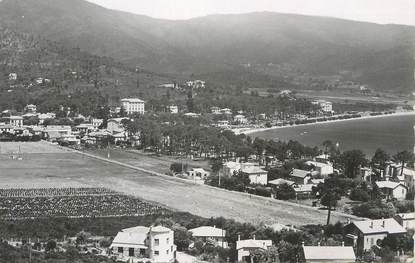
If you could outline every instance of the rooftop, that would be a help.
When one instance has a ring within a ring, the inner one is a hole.
[[[125,98],[121,100],[121,102],[125,102],[136,103],[144,103],[144,101],[138,98]]]
[[[404,185],[398,182],[388,181],[377,181],[376,184],[379,188],[385,188],[394,189],[399,186],[401,185],[401,186],[405,187]]]
[[[403,219],[404,220],[414,219],[415,221],[415,212],[411,212],[413,213],[399,213],[395,215]]]
[[[406,231],[395,219],[391,218],[387,219],[368,220],[362,221],[356,221],[352,222],[361,232],[365,234],[386,233],[391,234],[406,233]]]
[[[193,236],[196,237],[225,237],[226,233],[226,231],[222,229],[210,226],[202,226],[197,228],[191,229],[188,231],[192,232]]]
[[[291,173],[290,174],[291,176],[300,178],[304,178],[309,175],[310,175],[310,172],[305,170],[297,169],[293,169]]]
[[[248,239],[246,240],[241,240],[237,241],[236,248],[238,250],[244,248],[266,248],[273,245],[271,240],[260,240],[252,239]]]
[[[286,184],[291,185],[295,184],[295,182],[281,178],[277,178],[279,179],[272,180],[267,183],[274,185],[279,185]]]
[[[304,254],[306,260],[348,260],[355,261],[356,257],[354,252],[353,247],[338,246],[303,246]]]
[[[242,172],[248,174],[261,174],[266,173],[268,172],[262,169],[257,166],[247,166],[249,167],[245,167],[241,169]]]

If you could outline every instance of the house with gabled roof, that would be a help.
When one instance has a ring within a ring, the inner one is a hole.
[[[386,237],[390,235],[404,235],[407,233],[406,229],[399,224],[396,220],[392,218],[386,219],[368,220],[360,221],[356,221],[352,222],[345,226],[346,237],[353,241],[353,242],[356,247],[359,254],[363,252],[372,248],[373,246],[377,245],[379,240],[382,240]]]
[[[399,182],[387,181],[377,181],[376,184],[380,191],[381,191],[385,198],[390,199],[395,198],[399,200],[404,200],[406,197],[407,191],[407,187],[403,184]]]
[[[311,178],[311,172],[309,171],[298,169],[293,169],[290,174],[290,180],[291,180],[300,185],[300,184],[303,185],[307,184]]]

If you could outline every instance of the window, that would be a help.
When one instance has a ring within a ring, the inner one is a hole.
[[[134,256],[134,248],[129,248],[129,256],[132,257]]]
[[[146,250],[144,249],[140,249],[140,255],[145,255]]]
[[[159,239],[154,239],[155,246],[158,246],[159,244]]]
[[[123,247],[118,247],[118,253],[123,253]]]
[[[159,255],[159,251],[154,251],[155,256],[156,255]]]
[[[166,254],[168,255],[169,254],[169,250],[166,250]]]

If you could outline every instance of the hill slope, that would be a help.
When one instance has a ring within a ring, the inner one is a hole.
[[[414,63],[412,58],[415,35],[415,28],[408,26],[382,25],[329,18],[282,14],[264,12],[241,15],[216,15],[181,21],[163,20],[106,9],[82,0],[3,0],[0,4],[0,23],[13,29],[41,36],[100,55],[109,56],[131,65],[139,65],[153,71],[187,75],[213,73],[236,70],[240,71],[241,65],[250,65],[249,71],[255,72],[269,64],[288,66],[283,70],[266,69],[274,78],[282,78],[288,74],[335,75],[346,75],[348,80],[355,80],[381,90],[411,90]]]

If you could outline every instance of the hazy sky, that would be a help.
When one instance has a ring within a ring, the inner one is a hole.
[[[158,18],[175,19],[185,19],[212,14],[237,13],[244,13],[256,11],[269,11],[337,17],[354,20],[367,21],[379,23],[385,23],[406,24],[415,25],[415,0],[88,0],[106,7],[150,16]]]

